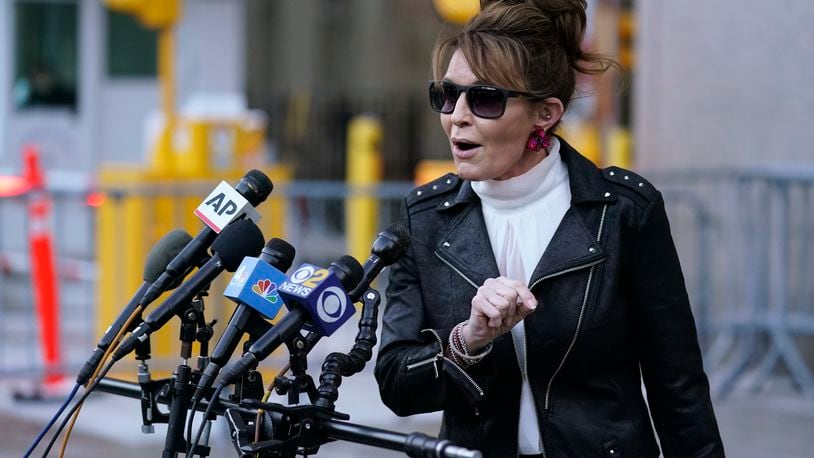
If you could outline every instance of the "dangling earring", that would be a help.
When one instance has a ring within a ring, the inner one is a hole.
[[[533,131],[530,135],[527,144],[527,148],[532,151],[540,151],[543,149],[549,149],[551,141],[549,136],[546,133],[544,129],[538,128]]]

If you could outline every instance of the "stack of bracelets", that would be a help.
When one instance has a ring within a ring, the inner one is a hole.
[[[448,344],[448,352],[453,362],[463,367],[468,367],[480,362],[483,358],[489,354],[492,349],[492,342],[488,344],[475,354],[471,354],[462,335],[462,329],[469,322],[467,320],[455,326],[450,333]]]

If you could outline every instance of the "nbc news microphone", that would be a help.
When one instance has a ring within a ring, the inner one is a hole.
[[[283,301],[276,288],[287,280],[285,273],[290,267],[295,255],[295,248],[283,239],[273,238],[266,245],[258,258],[248,257],[244,259],[226,288],[224,295],[238,304],[209,358],[209,363],[201,375],[191,402],[200,400],[215,378],[234,352],[243,335],[248,332],[253,338],[258,338],[267,332],[272,326],[263,318],[274,319],[283,305]]]
[[[122,343],[113,354],[113,361],[121,359],[135,349],[138,342],[146,340],[149,335],[168,322],[174,315],[183,312],[183,308],[187,307],[195,295],[205,288],[224,270],[235,272],[244,257],[256,255],[261,251],[264,241],[262,233],[250,219],[242,219],[226,226],[212,243],[213,257],[174,292],[169,296],[165,302],[145,318],[144,322],[131,333]]]
[[[187,233],[179,228],[168,233],[156,243],[147,256],[143,273],[143,283],[113,323],[108,327],[91,356],[80,371],[77,377],[77,383],[83,385],[87,382],[100,363],[105,352],[109,347],[113,340],[137,307],[143,295],[156,280],[165,270],[167,266],[183,249],[193,238]],[[180,282],[180,276],[176,281],[170,284],[167,289],[174,289]]]
[[[283,343],[297,335],[301,329],[309,329],[321,336],[329,336],[355,313],[353,303],[346,292],[357,285],[363,274],[362,266],[352,256],[344,256],[337,261],[332,263],[328,269],[320,268],[307,263],[302,265],[276,288],[289,311],[275,326],[258,339],[240,359],[225,366],[221,374],[220,385],[224,386],[230,384],[247,371],[256,367],[259,362],[267,357]]]
[[[194,212],[206,225],[167,266],[164,272],[141,297],[140,305],[146,307],[161,295],[174,280],[185,275],[192,267],[196,267],[202,256],[218,235],[226,226],[235,221],[246,218],[256,221],[260,218],[254,207],[264,202],[274,188],[271,180],[263,173],[258,170],[250,170],[240,180],[233,189],[227,182],[221,182],[204,200]]]

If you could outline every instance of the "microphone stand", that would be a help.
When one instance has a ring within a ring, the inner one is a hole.
[[[165,385],[160,381],[156,382],[152,380],[150,371],[147,362],[151,357],[151,348],[150,335],[147,338],[137,344],[135,350],[135,358],[139,363],[137,375],[137,379],[140,387],[140,403],[142,418],[142,424],[141,428],[143,434],[152,434],[155,432],[154,427],[154,423],[163,423],[167,421],[168,415],[160,411],[156,402],[155,387]],[[140,311],[133,325],[140,324],[143,320]]]
[[[180,356],[182,360],[175,372],[174,379],[169,381],[171,401],[169,414],[167,420],[168,427],[165,438],[165,445],[162,458],[175,458],[178,453],[185,453],[187,449],[187,443],[184,437],[184,428],[186,424],[187,414],[197,379],[194,375],[188,361],[192,354],[192,345],[195,340],[200,341],[200,349],[198,361],[197,374],[202,370],[201,366],[208,362],[208,342],[212,335],[212,324],[206,324],[204,317],[204,305],[203,298],[207,294],[204,290],[192,300],[189,308],[180,313],[181,323],[179,339],[181,343]],[[208,445],[208,433],[203,438],[202,443],[197,446],[194,452],[201,456],[208,456],[210,449]]]
[[[349,376],[361,371],[371,357],[376,341],[377,320],[380,294],[371,287],[363,296],[363,305],[356,342],[348,354],[330,353],[323,364],[319,390],[314,386],[312,378],[305,372],[307,363],[306,356],[320,338],[316,333],[310,333],[306,336],[297,336],[290,342],[292,378],[277,377],[276,381],[277,393],[283,395],[288,392],[290,405],[286,407],[271,403],[241,402],[241,406],[249,406],[283,414],[284,420],[278,422],[272,430],[271,439],[255,443],[235,443],[236,450],[243,456],[259,453],[263,456],[293,457],[298,454],[308,455],[317,453],[321,445],[331,440],[322,424],[326,421],[335,419],[348,420],[350,416],[335,411],[334,402],[337,398],[342,375]],[[236,430],[235,439],[246,437],[239,431],[250,422],[245,410],[228,409],[226,413]],[[299,405],[299,394],[304,391],[308,393],[311,405]]]
[[[209,294],[204,290],[195,295],[188,308],[179,314],[181,321],[179,339],[181,343],[180,357],[181,362],[171,378],[152,380],[147,362],[151,357],[149,335],[145,340],[138,343],[135,350],[135,358],[140,361],[138,372],[139,397],[142,416],[142,432],[146,434],[154,433],[154,425],[164,423],[168,424],[162,458],[174,458],[180,453],[186,452],[186,441],[184,437],[184,429],[191,398],[200,372],[208,361],[208,343],[212,336],[215,320],[208,324],[205,322],[203,297]],[[200,348],[196,372],[188,365],[194,341],[199,341]],[[200,456],[208,456],[210,449],[207,445],[208,434],[195,450]],[[169,405],[169,413],[162,412],[158,407],[159,403]]]
[[[259,372],[250,371],[235,384],[235,393],[227,399],[202,400],[195,410],[206,411],[210,403],[214,403],[206,421],[212,421],[220,414],[227,419],[235,449],[240,457],[247,458],[256,456],[282,458],[316,454],[322,444],[336,440],[346,441],[403,452],[412,457],[457,458],[482,458],[481,452],[458,447],[449,442],[419,433],[405,434],[346,422],[351,416],[336,411],[334,406],[342,376],[349,376],[361,371],[370,359],[376,340],[377,319],[380,294],[371,287],[363,296],[363,306],[356,342],[348,354],[330,353],[323,363],[319,390],[307,372],[307,355],[320,338],[317,334],[299,335],[285,343],[291,352],[292,377],[278,377],[275,382],[277,394],[288,395],[289,405],[262,402],[262,381]],[[176,377],[175,390],[169,390],[153,385],[149,395],[153,401],[169,404],[171,413],[180,410],[175,405],[183,405],[183,425],[190,396],[189,385],[180,385]],[[107,378],[101,380],[97,390],[137,398],[140,394],[131,383]],[[169,429],[164,456],[175,456],[176,443],[185,444],[181,435],[180,441]],[[190,455],[207,456],[210,447],[198,445]],[[308,393],[311,404],[299,404],[301,393]],[[255,422],[259,409],[264,412],[262,425]],[[257,428],[261,428],[259,441],[254,440]],[[209,439],[207,427],[204,443]]]
[[[240,407],[227,408],[223,415],[228,418],[235,448],[241,457],[248,458],[252,456],[290,458],[300,455],[316,454],[322,444],[335,440],[343,440],[403,452],[412,457],[481,458],[481,452],[458,447],[446,440],[442,440],[420,433],[404,434],[345,422],[350,416],[336,411],[334,406],[342,376],[349,376],[361,371],[372,356],[372,349],[377,342],[375,334],[378,324],[377,318],[381,295],[371,287],[363,294],[363,307],[356,341],[349,354],[332,353],[326,357],[320,378],[321,384],[312,405],[285,406],[273,403],[265,403],[249,400],[241,402]],[[258,425],[251,426],[258,409],[264,410],[273,427],[264,429],[267,439],[252,443],[250,434]],[[316,343],[319,337],[314,337],[312,342]]]

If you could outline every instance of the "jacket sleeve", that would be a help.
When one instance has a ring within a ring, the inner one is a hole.
[[[703,366],[695,325],[683,276],[667,218],[662,195],[658,194],[647,206],[639,226],[634,244],[631,282],[633,307],[640,347],[640,363],[652,417],[659,436],[664,456],[698,457],[724,456],[723,447],[710,398],[709,385]]]
[[[463,396],[466,403],[473,404],[478,401],[478,393],[474,393],[459,379],[464,373],[449,360],[443,357],[443,350],[451,329],[429,329],[415,257],[416,249],[412,245],[405,255],[391,266],[386,294],[387,300],[382,323],[381,344],[376,363],[375,372],[382,400],[395,414],[402,416],[443,410],[452,397]],[[410,229],[405,205],[402,205],[402,222],[407,221],[406,226]]]

